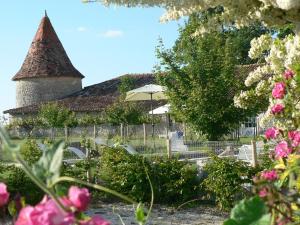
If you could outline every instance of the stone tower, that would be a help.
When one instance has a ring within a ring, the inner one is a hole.
[[[84,77],[72,64],[65,51],[48,17],[46,13],[42,19],[36,34],[21,68],[13,78],[12,80],[16,82],[16,107],[21,107],[59,99],[81,90],[82,88],[82,80]]]

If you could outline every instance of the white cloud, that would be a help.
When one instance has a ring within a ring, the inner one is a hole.
[[[82,26],[81,26],[77,28],[78,33],[79,32],[83,32],[87,31],[87,28]]]
[[[100,34],[101,37],[109,38],[113,38],[122,37],[124,34],[124,32],[120,30],[108,30]]]

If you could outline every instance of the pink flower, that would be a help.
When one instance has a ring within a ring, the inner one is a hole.
[[[292,152],[292,149],[288,147],[288,143],[286,141],[283,141],[279,142],[275,148],[275,153],[277,158],[281,158],[286,157]]]
[[[276,221],[276,225],[285,225],[290,223],[291,221],[289,219],[285,218],[278,218]]]
[[[277,138],[277,137],[279,134],[279,130],[274,127],[267,129],[265,133],[266,140],[267,139],[273,139]]]
[[[261,173],[261,177],[266,180],[273,181],[278,179],[278,176],[276,171],[274,170],[270,170],[272,171],[264,171]]]
[[[7,186],[3,183],[0,183],[0,207],[1,207],[7,204],[7,203],[9,199],[9,194],[7,190]]]
[[[34,225],[31,219],[31,215],[34,210],[34,207],[28,206],[26,207],[21,210],[17,220],[15,224],[16,225]]]
[[[271,108],[271,112],[274,114],[278,114],[281,113],[284,109],[284,105],[280,104],[276,104]]]
[[[283,82],[277,82],[279,83],[275,83],[275,85],[272,91],[272,96],[276,99],[282,99],[284,97],[285,93],[285,83]]]
[[[289,69],[285,71],[283,75],[287,80],[293,78],[294,74],[295,75],[293,71]]]
[[[267,196],[268,194],[268,190],[266,188],[262,188],[259,192],[259,197],[263,198]]]
[[[295,147],[299,146],[300,142],[300,132],[298,131],[289,131],[288,134],[289,139],[292,141],[292,146]]]
[[[99,216],[95,216],[91,218],[91,219],[83,221],[80,222],[80,225],[108,225],[112,224],[101,217]]]
[[[89,189],[83,188],[81,189],[75,186],[71,186],[69,190],[68,195],[69,199],[72,203],[78,210],[82,211],[86,210],[90,201],[90,194],[88,190]]]
[[[16,222],[15,225],[73,225],[75,222],[75,218],[73,214],[64,212],[63,210],[59,208],[55,202],[51,199],[44,198],[36,207],[28,206],[22,209]]]

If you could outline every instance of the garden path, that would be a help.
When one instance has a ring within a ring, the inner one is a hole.
[[[153,210],[148,225],[221,225],[228,216],[215,208],[211,207],[203,206],[194,207],[194,208],[181,209],[177,211],[174,211],[174,208],[168,207],[164,207],[156,205]],[[93,209],[88,213],[94,214],[98,214],[110,221],[111,221],[112,225],[120,225],[122,224],[117,214],[121,216],[123,220],[126,225],[132,225],[137,224],[134,219],[134,211],[131,205],[127,205],[120,203],[111,204],[103,203],[95,209]],[[113,207],[115,210],[115,215],[113,212]]]

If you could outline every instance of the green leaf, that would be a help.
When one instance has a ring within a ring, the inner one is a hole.
[[[146,219],[143,207],[141,203],[138,204],[135,214],[136,218],[136,219],[139,224],[144,224]]]
[[[48,147],[43,153],[42,157],[39,160],[39,161],[34,164],[32,170],[35,175],[42,180],[46,182],[49,187],[60,175],[60,169],[62,164],[63,156],[63,150],[64,144],[63,142],[59,142],[55,144],[50,148]]]
[[[52,174],[51,181],[53,181],[58,178],[59,178],[60,174],[60,170],[62,163],[63,157],[64,143],[62,142],[60,142],[59,145],[55,146],[58,148],[54,149],[53,148],[54,153],[50,163],[49,170],[50,173]]]
[[[269,213],[268,215],[268,213],[267,208],[263,201],[257,196],[256,196],[249,199],[245,199],[241,201],[232,209],[230,219],[226,220],[223,225],[270,225],[271,218]]]
[[[20,150],[20,145],[19,145],[12,143],[12,142],[7,132],[4,128],[0,127],[0,137],[2,141],[2,145],[3,149],[8,150],[10,150],[8,151],[12,153],[15,152],[19,152]]]
[[[17,212],[15,201],[11,201],[8,206],[8,210],[9,214],[13,217],[16,216]]]
[[[233,219],[228,219],[222,224],[225,225],[240,225]]]

